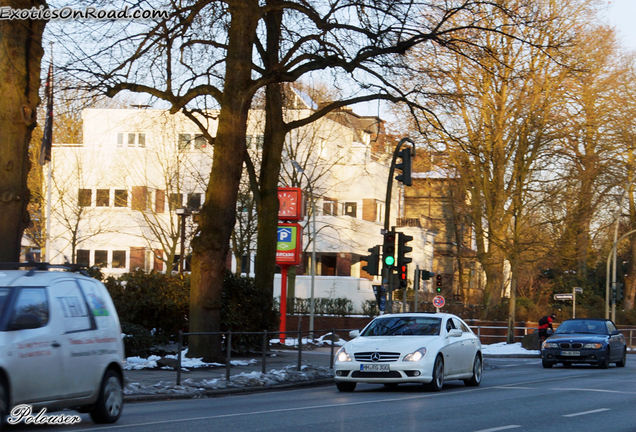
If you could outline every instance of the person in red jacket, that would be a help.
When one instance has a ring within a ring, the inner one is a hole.
[[[543,342],[548,336],[548,329],[553,330],[552,323],[555,320],[557,316],[554,312],[552,315],[542,317],[539,321],[539,325],[538,329],[541,342]]]

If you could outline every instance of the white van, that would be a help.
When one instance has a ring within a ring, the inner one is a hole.
[[[11,264],[0,264],[0,416],[0,423],[15,407],[26,406],[35,413],[44,408],[51,411],[69,408],[88,413],[96,423],[114,423],[120,417],[123,404],[123,367],[124,351],[119,320],[110,295],[102,283],[89,277],[66,271],[49,271],[55,266],[33,262],[32,270],[3,270]]]

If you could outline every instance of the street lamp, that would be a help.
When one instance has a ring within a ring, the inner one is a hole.
[[[313,339],[315,307],[314,286],[315,288],[316,242],[316,218],[315,199],[311,182],[309,178],[297,161],[294,160],[290,161],[297,171],[306,177],[310,191],[311,198],[312,220],[312,230],[313,234],[312,241],[311,274],[310,306],[310,314],[309,329],[312,340]]]
[[[634,173],[628,185],[623,191],[619,205],[617,209],[615,227],[613,248],[611,253],[613,253],[613,259],[612,280],[611,285],[614,291],[616,288],[617,256],[617,250],[619,223],[624,200],[627,193],[636,179],[636,173]],[[615,312],[616,304],[613,295],[611,302],[610,299],[609,265],[609,257],[608,260],[608,274],[606,280],[606,307],[605,318],[610,319],[610,302],[611,304],[611,318],[615,323]]]
[[[181,235],[180,256],[179,273],[182,274],[185,266],[185,218],[193,213],[191,211],[188,207],[182,207],[175,210],[176,214],[181,217]]]

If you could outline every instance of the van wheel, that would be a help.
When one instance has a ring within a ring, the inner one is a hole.
[[[0,378],[0,428],[1,430],[3,425],[5,416],[8,414],[8,394],[4,380]]]
[[[123,406],[123,399],[122,380],[119,374],[112,370],[107,370],[102,381],[99,397],[94,408],[89,414],[95,423],[113,423],[117,421],[121,414]]]

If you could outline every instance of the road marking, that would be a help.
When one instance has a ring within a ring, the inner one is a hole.
[[[490,388],[507,389],[511,389],[528,390],[535,389],[537,388],[531,387],[527,387],[509,386],[494,386]]]
[[[505,430],[517,428],[522,427],[519,425],[507,425],[509,426],[505,426],[487,429],[481,430],[475,432],[492,432]]]
[[[606,393],[627,394],[633,394],[636,392],[630,392],[613,390],[599,389],[592,389],[572,388],[553,388],[552,391],[578,391],[597,392]]]
[[[563,415],[563,417],[574,417],[584,415],[597,413],[607,411],[611,409],[607,408],[602,408],[600,409],[592,410],[583,412],[575,413],[571,414]]]

